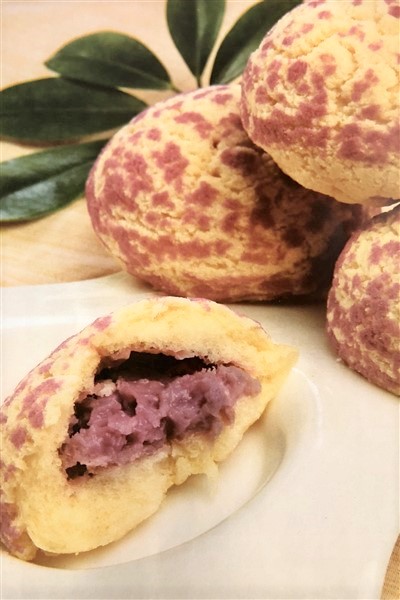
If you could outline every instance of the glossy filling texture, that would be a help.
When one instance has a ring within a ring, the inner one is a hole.
[[[233,365],[209,364],[197,357],[179,360],[168,355],[130,352],[129,357],[102,365],[96,377],[93,391],[82,400],[75,403],[73,416],[70,422],[68,437],[60,449],[63,466],[70,480],[85,475],[91,475],[108,466],[125,464],[152,453],[171,440],[181,440],[193,433],[204,433],[215,439],[224,426],[234,421],[234,405],[241,397],[257,395],[260,391],[260,383],[242,369]]]

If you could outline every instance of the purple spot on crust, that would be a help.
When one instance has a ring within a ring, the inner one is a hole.
[[[171,200],[168,192],[166,191],[162,191],[164,192],[158,192],[153,194],[152,197],[152,203],[155,208],[159,208],[172,209],[174,208],[174,204]]]
[[[28,384],[28,377],[25,377],[16,387],[12,396],[10,396],[8,400],[11,401],[12,397],[20,393],[25,390]]]
[[[227,210],[231,211],[235,211],[235,212],[239,210],[241,206],[241,203],[237,200],[233,198],[227,198],[223,200],[223,205]]]
[[[38,373],[42,375],[47,374],[49,374],[50,361],[44,361],[38,368]]]
[[[134,174],[139,177],[143,172],[147,170],[147,165],[145,160],[141,154],[135,153],[126,153],[124,159],[122,163],[126,170],[130,172],[130,174]],[[120,163],[115,160],[113,164],[109,158],[104,166],[105,170],[112,170],[114,166],[116,166]]]
[[[380,40],[379,41],[371,43],[368,46],[369,49],[375,52],[375,51],[379,51],[383,46],[383,42],[384,41]]]
[[[213,97],[212,101],[215,103],[219,105],[224,105],[228,102],[232,100],[233,98],[232,94],[228,93],[218,93]]]
[[[211,86],[193,94],[193,98],[196,99],[200,99],[204,98],[208,96],[213,96],[218,94],[219,93],[224,93],[225,91],[229,91],[229,86],[227,85],[220,85],[216,86]],[[231,93],[230,96],[232,97]]]
[[[400,6],[398,5],[391,5],[389,8],[389,15],[391,16],[399,19],[400,17]]]
[[[0,534],[1,539],[8,549],[13,552],[23,552],[24,548],[20,540],[21,533],[15,524],[18,514],[18,510],[16,505],[12,503],[2,501],[0,504],[1,521]]]
[[[247,66],[242,75],[241,88],[242,86],[242,97],[245,92],[248,92],[252,90],[253,84],[253,80],[255,80],[255,78],[254,71],[255,73],[254,65],[248,61]]]
[[[260,51],[263,56],[266,56],[269,50],[274,46],[273,42],[268,35],[264,38],[264,39],[260,47]],[[255,74],[259,74],[261,68],[257,66],[252,64]]]
[[[269,102],[270,97],[266,88],[273,90],[280,80],[279,69],[280,71],[280,63],[274,59],[267,69],[267,75],[265,79],[265,85],[261,84],[257,86],[255,96],[256,101],[261,103],[265,103]],[[248,87],[251,91],[252,85],[252,81],[250,77]]]
[[[169,100],[171,101],[165,102],[160,102],[155,104],[151,109],[151,116],[157,119],[164,116],[167,112],[179,113],[183,105],[183,98],[187,95],[182,93],[178,96]]]
[[[364,92],[369,89],[375,85],[379,82],[379,78],[377,77],[375,73],[372,69],[368,69],[365,74],[363,79],[354,83],[352,91],[351,98],[354,102],[358,102],[361,98]]]
[[[400,141],[400,126],[398,125],[391,128],[385,132],[381,132],[361,127],[361,124],[353,123],[344,126],[341,131],[337,136],[337,140],[339,143],[338,157],[346,159],[354,160],[368,164],[382,164],[386,162],[388,157],[389,152],[398,152]]]
[[[156,128],[153,128],[149,130],[147,134],[148,139],[150,139],[154,141],[159,141],[161,138],[161,133],[160,129]]]
[[[265,85],[260,85],[256,88],[255,97],[255,101],[259,104],[268,104],[270,100],[270,96],[267,91]],[[274,74],[267,77],[267,86],[272,90],[276,84],[279,80],[278,75]]]
[[[267,119],[253,118],[253,128],[252,137],[255,142],[263,143],[276,143],[282,146],[286,146],[297,145],[300,141],[304,146],[315,147],[323,151],[326,147],[329,131],[329,127],[321,127],[317,130],[310,127],[310,122],[302,116],[301,120],[297,121],[295,116],[288,115],[279,109],[274,109],[271,114]],[[308,111],[303,108],[298,111],[299,115]]]
[[[93,322],[92,327],[93,327],[98,331],[102,331],[106,329],[111,324],[112,320],[112,316],[110,315],[105,315],[107,316],[100,317]]]
[[[309,32],[314,28],[314,24],[312,23],[304,23],[301,29],[301,33],[304,34],[308,33]]]
[[[213,93],[213,90],[209,88],[208,90],[207,88],[203,90],[194,94],[193,97],[193,99],[202,99],[208,96],[212,93]]]
[[[166,183],[170,183],[179,179],[183,174],[186,168],[189,163],[187,159],[182,156],[179,146],[173,142],[167,142],[163,151],[153,152],[153,156],[156,162],[157,167],[158,167],[164,171],[165,181]]]
[[[182,219],[183,223],[188,224],[192,224],[196,225],[196,228],[202,231],[208,231],[210,228],[210,218],[206,215],[202,214],[197,210],[193,208],[188,208],[184,213]]]
[[[298,36],[291,35],[289,36],[285,36],[282,41],[282,45],[286,46],[290,46],[296,38]]]
[[[60,383],[54,379],[47,379],[36,386],[25,396],[18,416],[22,418],[27,417],[32,427],[37,428],[41,428],[44,423],[44,413],[45,407],[50,396],[60,388]]]
[[[136,196],[143,192],[151,192],[151,186],[150,179],[143,177],[144,173],[140,174],[132,173],[126,173],[126,180],[119,174],[114,172],[110,172],[105,179],[104,186],[100,197],[89,203],[91,216],[95,224],[98,224],[100,231],[107,231],[107,223],[105,219],[101,219],[102,211],[95,208],[97,204],[103,208],[108,217],[112,215],[112,209],[115,205],[119,205],[131,211],[136,207]]]
[[[7,422],[8,418],[6,414],[2,412],[0,412],[0,424],[5,424]]]
[[[387,256],[388,257],[395,257],[399,256],[400,258],[400,240],[390,240],[390,241],[382,245],[381,247],[383,255]]]
[[[177,123],[184,124],[192,124],[196,130],[203,139],[209,136],[213,129],[213,126],[205,118],[201,113],[193,111],[185,111],[174,119]]]
[[[10,440],[14,447],[19,450],[25,443],[25,442],[27,438],[27,433],[26,429],[22,426],[18,426],[11,432],[10,436]]]
[[[308,115],[321,117],[327,115],[327,103],[328,97],[324,78],[320,73],[314,72],[311,77],[312,82],[313,86],[314,95],[310,100],[308,104],[304,103],[300,106],[303,106]]]
[[[332,13],[330,11],[326,10],[325,10],[318,13],[318,18],[321,19],[328,19],[332,17]]]
[[[229,234],[235,231],[239,220],[239,216],[237,212],[233,211],[234,212],[229,212],[223,219],[222,223],[221,224],[221,230],[225,233]]]
[[[145,221],[149,227],[155,229],[163,227],[163,224],[165,224],[165,217],[157,212],[149,210],[145,213],[144,218]]]
[[[291,64],[288,70],[288,75],[287,80],[291,83],[297,82],[299,79],[303,78],[306,73],[308,68],[308,64],[304,61],[300,60],[297,60]]]
[[[297,84],[296,89],[297,93],[300,95],[307,96],[310,92],[310,88],[307,83],[303,82],[299,83],[301,84]]]
[[[184,256],[196,258],[206,258],[213,255],[213,247],[207,243],[204,243],[199,240],[193,240],[190,242],[184,242],[175,246],[169,238],[164,237],[164,239],[161,239],[161,247],[164,251],[165,255],[168,255],[168,253],[175,257],[180,256],[180,257]]]
[[[144,133],[142,130],[138,130],[133,133],[127,138],[127,142],[133,146],[135,146],[139,141],[142,137]],[[122,148],[116,148],[116,153],[114,149],[113,154],[113,156],[117,156],[117,158],[123,154]],[[119,162],[115,161],[115,166],[117,166]]]
[[[358,116],[362,119],[377,120],[381,114],[381,110],[379,105],[373,104],[375,105],[369,105],[364,107],[359,111]]]
[[[172,103],[168,105],[168,109],[170,110],[179,111],[182,109],[183,104],[183,100],[179,100],[177,101]],[[160,113],[162,113],[164,109],[160,109]],[[187,94],[183,94],[184,97]]]
[[[204,181],[201,181],[199,186],[192,192],[186,195],[185,198],[186,202],[194,203],[199,206],[199,209],[206,207],[208,207],[212,205],[218,193],[216,189],[208,183]]]
[[[2,471],[3,475],[3,480],[6,482],[10,480],[13,476],[17,470],[17,469],[14,464],[7,464],[2,460],[0,458],[0,470]]]
[[[226,254],[228,250],[233,246],[230,242],[223,240],[217,240],[213,246],[214,246],[213,250],[216,255],[222,256]]]
[[[125,244],[121,243],[123,236],[122,231],[118,242],[122,250],[122,258],[126,264],[128,271],[135,275],[138,275],[148,282],[153,283],[152,274],[148,272],[154,270],[154,264],[161,266],[161,261],[167,261],[183,258],[206,258],[215,254],[215,244],[195,239],[188,242],[179,242],[176,237],[168,234],[162,235],[162,234],[155,238],[134,232],[129,236],[129,241],[125,240]]]
[[[121,203],[131,209],[137,195],[143,192],[148,192],[152,190],[152,181],[147,172],[147,164],[143,156],[137,153],[126,153],[122,163],[125,173],[125,178],[113,170],[106,171],[105,186],[104,184],[103,194],[113,204]]]
[[[116,241],[119,247],[121,260],[126,264],[128,272],[135,274],[144,268],[147,268],[151,263],[151,259],[146,249],[142,249],[140,245],[140,240],[138,234],[133,231],[128,231],[125,227],[114,224],[110,228],[110,234]],[[135,265],[135,269],[133,271],[130,265]]]
[[[337,65],[336,58],[330,53],[324,53],[319,56],[319,60],[321,61],[322,71],[322,73],[324,78],[328,77],[336,72]]]
[[[380,265],[378,264],[382,261],[383,255],[383,249],[379,242],[376,242],[372,245],[369,256],[371,261],[372,266],[373,265]]]

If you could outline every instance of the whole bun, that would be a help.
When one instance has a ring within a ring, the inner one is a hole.
[[[178,96],[157,104],[136,117],[113,137],[94,166],[87,185],[87,203],[94,229],[105,245],[127,271],[165,293],[193,297],[200,296],[219,301],[269,300],[285,297],[324,295],[330,284],[334,263],[350,233],[360,221],[361,211],[356,207],[350,207],[302,187],[281,172],[269,156],[250,141],[241,124],[239,110],[240,86],[233,85],[211,87]]]
[[[337,354],[348,366],[362,375],[371,382],[400,396],[400,206],[374,218],[369,227],[355,235],[349,240],[338,261],[335,271],[332,287],[329,293],[327,308],[327,321],[328,335]]]
[[[270,154],[282,170],[305,187],[324,193],[342,202],[390,204],[399,197],[399,180],[398,169],[400,154],[399,98],[399,28],[400,8],[398,0],[306,0],[282,18],[266,36],[258,49],[251,56],[243,75],[242,115],[244,127],[252,140]]]

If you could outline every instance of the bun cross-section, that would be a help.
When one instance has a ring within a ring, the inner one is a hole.
[[[258,323],[214,302],[201,299],[162,297],[143,300],[100,318],[66,341],[25,377],[1,408],[2,435],[1,540],[11,554],[25,560],[33,560],[38,550],[48,553],[62,554],[83,552],[118,540],[157,510],[170,487],[182,483],[192,474],[214,474],[217,464],[231,453],[249,427],[260,417],[269,401],[277,395],[297,357],[297,351],[288,346],[274,343]]]

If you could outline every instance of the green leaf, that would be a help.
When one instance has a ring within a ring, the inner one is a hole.
[[[49,78],[30,81],[7,88],[0,93],[0,135],[9,138],[33,142],[55,142],[74,139],[91,134],[111,130],[124,124],[145,108],[146,104],[133,96],[120,91],[77,82],[62,78]]]
[[[302,0],[264,0],[251,8],[239,18],[222,42],[217,52],[210,78],[210,84],[221,84],[229,82],[241,75],[251,53],[257,49],[263,38],[274,24],[286,13],[302,2]]]
[[[178,50],[196,79],[200,87],[200,79],[219,32],[225,9],[225,0],[168,0],[167,7],[167,23],[172,38]]]
[[[86,180],[90,170],[101,149],[108,140],[101,140],[38,152],[30,155],[0,163],[0,222],[11,222],[24,221],[39,218],[62,207],[83,194]]]
[[[52,57],[45,63],[47,67],[66,77],[109,87],[122,87],[142,89],[173,89],[169,75],[163,65],[151,51],[139,41],[126,35],[109,31],[95,33],[79,38],[64,46]]]

